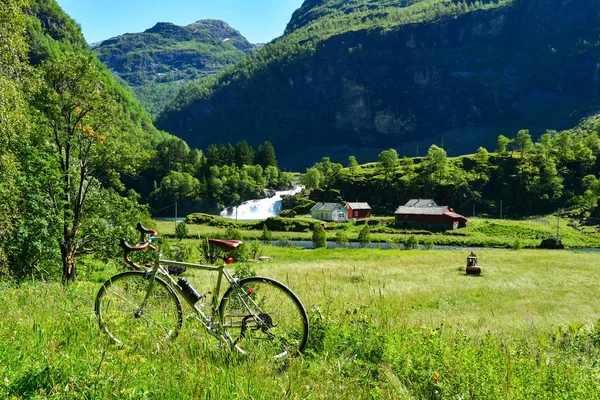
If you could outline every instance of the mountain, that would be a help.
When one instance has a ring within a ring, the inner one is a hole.
[[[239,32],[221,20],[201,20],[186,26],[179,26],[171,23],[161,22],[141,33],[129,33],[103,41],[92,48],[98,57],[132,92],[152,115],[156,115],[168,102],[172,100],[185,82],[212,74],[234,64],[242,58],[255,51],[256,46],[250,43]]]
[[[559,130],[573,126],[600,107],[598,74],[600,19],[600,2],[592,0],[516,0],[452,2],[440,0],[374,0],[370,1],[306,0],[289,22],[285,35],[217,76],[188,84],[156,120],[157,126],[181,137],[193,147],[203,148],[221,137],[223,142],[235,142],[244,139],[254,146],[267,139],[276,147],[280,166],[296,169],[311,165],[323,156],[345,163],[349,155],[355,155],[360,162],[373,160],[382,149],[396,148],[401,156],[423,155],[432,143],[444,147],[449,155],[465,154],[485,145],[491,151],[499,134],[514,138],[518,129],[529,129],[535,138],[548,129]]]

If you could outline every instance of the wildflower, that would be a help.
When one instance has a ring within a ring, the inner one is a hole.
[[[103,144],[104,140],[105,140],[105,136],[101,135],[99,135],[98,138],[99,143],[102,144]]]
[[[439,380],[439,376],[438,374],[434,372],[433,377],[434,381],[438,382],[437,381]]]
[[[76,114],[77,112],[78,114],[81,113],[82,110],[80,106],[76,106],[74,110]]]

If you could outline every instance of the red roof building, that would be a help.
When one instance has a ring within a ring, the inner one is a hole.
[[[371,208],[368,203],[364,202],[348,202],[345,206],[348,212],[348,218],[349,220],[357,218],[370,218],[371,214]]]
[[[443,231],[462,228],[467,226],[467,218],[454,212],[449,206],[438,206],[436,202],[430,199],[412,199],[403,206],[399,206],[394,213],[395,217],[395,223],[396,227],[423,229],[431,231]]]

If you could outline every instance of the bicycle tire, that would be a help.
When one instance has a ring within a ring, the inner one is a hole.
[[[146,295],[149,279],[149,273],[138,271],[129,271],[113,276],[104,283],[97,294],[95,302],[95,310],[101,331],[105,333],[117,344],[123,346],[158,346],[167,340],[176,338],[183,323],[183,313],[181,303],[174,290],[161,278],[155,276],[155,285],[142,311],[140,307]]]
[[[219,307],[220,320],[224,334],[231,341],[234,348],[241,352],[263,354],[276,358],[290,357],[296,355],[304,350],[309,336],[309,326],[307,313],[299,298],[285,285],[275,280],[264,277],[250,277],[239,280],[236,285],[229,287],[222,297]]]

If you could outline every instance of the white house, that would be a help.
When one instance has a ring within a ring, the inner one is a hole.
[[[311,214],[312,218],[313,218],[325,221],[338,222],[347,222],[347,210],[342,204],[338,203],[331,203],[319,202],[314,205],[311,209]]]

